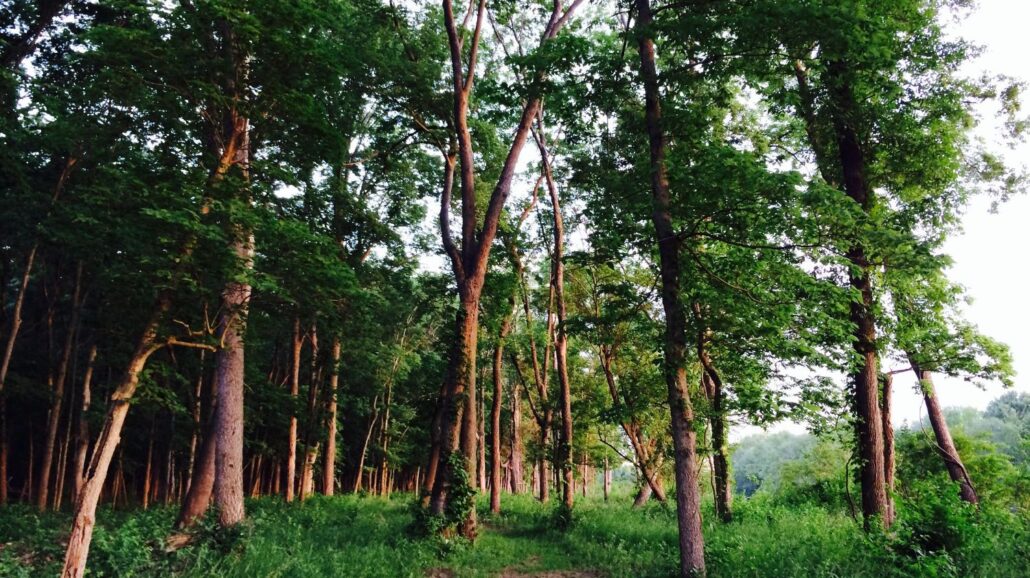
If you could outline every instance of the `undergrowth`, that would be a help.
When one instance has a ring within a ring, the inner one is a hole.
[[[351,496],[309,499],[302,504],[286,504],[275,498],[248,501],[248,523],[231,533],[220,531],[210,518],[199,526],[191,546],[170,553],[164,545],[176,512],[169,508],[134,511],[101,510],[90,556],[88,576],[158,576],[240,578],[272,577],[309,578],[338,576],[378,578],[424,577],[429,569],[451,569],[457,577],[494,577],[504,571],[589,570],[608,577],[668,578],[676,575],[678,551],[674,508],[654,503],[633,511],[630,496],[615,496],[608,504],[598,499],[577,499],[574,522],[563,531],[555,527],[555,505],[541,504],[529,496],[502,496],[502,514],[490,515],[484,501],[479,502],[481,530],[476,544],[441,548],[441,542],[412,532],[418,510],[411,495],[396,494],[392,499]],[[774,577],[851,578],[956,577],[1025,578],[1030,562],[1030,524],[1017,513],[988,507],[978,511],[959,502],[943,481],[931,480],[898,505],[899,519],[890,531],[866,532],[845,513],[810,504],[785,504],[765,495],[736,501],[733,523],[718,523],[708,503],[703,514],[709,577],[714,578]],[[0,576],[15,578],[58,575],[70,518],[65,514],[40,514],[25,506],[9,506],[0,512]]]

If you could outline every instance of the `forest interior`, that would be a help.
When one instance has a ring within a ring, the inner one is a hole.
[[[970,0],[5,0],[0,3],[0,577],[81,577],[742,578],[1027,578],[1030,574],[1030,387],[1015,376],[1030,360],[1021,244],[998,245],[983,218],[1030,219],[1024,79],[981,62],[992,40],[963,34],[981,8]],[[1018,0],[983,0],[998,31],[1030,16]],[[972,303],[991,282],[1010,291],[986,313]],[[989,281],[967,286],[971,261],[990,268]],[[1009,58],[1026,58],[1022,30]]]

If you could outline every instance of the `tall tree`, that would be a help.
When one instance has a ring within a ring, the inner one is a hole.
[[[697,476],[696,436],[693,409],[687,381],[687,330],[686,307],[680,295],[679,237],[672,224],[671,203],[665,158],[665,133],[663,129],[651,6],[649,0],[635,0],[636,20],[635,27],[645,99],[645,122],[650,148],[651,193],[653,208],[652,217],[660,259],[662,304],[665,313],[664,366],[671,417],[675,464],[677,507],[677,522],[679,531],[680,575],[684,578],[705,574],[704,542],[701,524],[700,491]]]

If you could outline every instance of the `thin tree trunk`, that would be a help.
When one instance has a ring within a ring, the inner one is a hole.
[[[304,460],[299,487],[299,492],[301,501],[305,500],[313,489],[314,483],[314,465],[317,457],[319,442],[314,440],[314,433],[318,420],[317,401],[319,393],[319,367],[318,360],[319,350],[317,330],[317,322],[313,321],[310,329],[309,338],[312,353],[307,408],[307,424],[305,429],[303,458]]]
[[[634,502],[635,507],[642,505],[653,494],[660,502],[665,503],[666,497],[664,489],[653,463],[654,459],[643,436],[642,429],[634,416],[620,422],[621,426],[627,437],[634,452],[635,464],[645,482],[650,488],[640,504]],[[599,354],[601,365],[615,409],[620,410],[625,406],[624,399],[625,394],[620,394],[615,378],[614,370],[615,352],[614,347],[602,345],[599,349]]]
[[[492,375],[494,388],[491,409],[491,461],[490,484],[490,508],[494,514],[500,513],[501,469],[501,439],[502,435],[501,420],[501,413],[503,398],[502,366],[505,341],[512,327],[515,307],[515,297],[513,293],[509,301],[511,312],[504,318],[493,353]]]
[[[304,502],[314,489],[314,469],[318,454],[320,444],[316,443],[313,446],[309,447],[305,453],[305,459],[301,477],[300,494],[300,500]]]
[[[896,459],[895,460],[894,432],[892,421],[892,395],[893,375],[889,373],[885,375],[881,400],[881,413],[884,438],[884,471],[887,494],[887,517],[892,520],[896,518],[894,499]]]
[[[861,360],[852,375],[857,423],[863,515],[866,529],[877,519],[884,526],[890,526],[885,478],[882,420],[879,407],[878,359],[872,279],[872,266],[862,245],[857,243],[845,253],[852,266],[849,275],[849,284],[861,297],[850,304],[850,320],[854,326],[853,345]],[[827,183],[840,189],[866,212],[872,209],[873,195],[866,177],[866,160],[853,120],[856,103],[852,88],[847,78],[847,65],[840,60],[828,64],[826,76],[834,106],[833,125],[839,155],[835,161],[841,169],[842,180],[838,180],[833,171],[827,170],[832,160],[814,125],[812,98],[807,85],[807,74],[801,62],[795,68],[810,141]]]
[[[478,381],[479,384],[477,393],[478,403],[477,412],[478,418],[477,437],[478,459],[478,485],[480,493],[488,491],[487,483],[486,456],[486,445],[485,422],[486,418],[485,405],[485,384],[486,380],[485,375],[481,375]]]
[[[524,492],[524,451],[522,437],[521,388],[517,379],[512,385],[511,402],[512,428],[510,453],[509,457],[510,465],[509,471],[511,492],[516,495]]]
[[[861,294],[861,301],[851,303],[850,319],[855,326],[854,347],[862,359],[852,378],[855,394],[855,410],[858,423],[857,434],[861,460],[860,468],[864,522],[867,529],[873,519],[879,516],[882,524],[889,525],[891,521],[887,511],[888,503],[885,480],[882,417],[879,412],[875,323],[872,312],[873,296],[869,263],[863,247],[857,245],[850,248],[846,256],[854,267],[849,276],[850,285]],[[815,101],[809,84],[808,72],[803,62],[797,61],[794,66],[799,92],[799,110],[822,176],[829,185],[840,189],[866,211],[872,207],[872,195],[865,177],[865,160],[855,129],[850,123],[851,112],[855,107],[854,96],[845,77],[846,65],[839,61],[830,63],[827,73],[837,112],[833,122],[840,154],[835,160],[816,126]],[[843,183],[832,168],[835,164],[841,168]]]
[[[75,335],[81,310],[81,288],[83,268],[81,262],[77,266],[75,284],[72,301],[72,310],[65,341],[52,392],[53,397],[47,423],[46,437],[44,443],[37,494],[37,507],[40,512],[44,512],[48,505],[51,473],[59,428],[66,380],[75,342]]]
[[[721,377],[710,357],[707,347],[711,332],[705,327],[700,304],[696,302],[691,306],[701,327],[698,332],[697,343],[697,355],[702,368],[702,385],[710,404],[710,415],[709,420],[712,434],[712,467],[716,515],[725,523],[732,521],[732,484],[729,453],[726,410],[724,404],[725,392]]]
[[[536,139],[543,163],[544,175],[552,206],[553,224],[553,243],[551,281],[554,291],[557,316],[557,329],[554,341],[555,345],[555,361],[559,385],[559,410],[561,414],[562,424],[556,450],[556,466],[561,471],[562,499],[565,507],[571,509],[574,503],[574,476],[572,460],[573,420],[571,413],[571,393],[567,361],[568,339],[566,327],[566,308],[564,294],[564,228],[559,194],[554,179],[542,121],[538,112],[538,129]]]
[[[425,478],[423,484],[423,495],[421,501],[423,507],[429,507],[434,484],[440,459],[442,428],[442,420],[444,419],[446,387],[446,383],[441,385],[438,395],[437,405],[430,431],[431,443]]]
[[[379,395],[375,395],[373,402],[373,409],[360,455],[357,471],[353,488],[353,493],[357,493],[361,491],[362,485],[363,472],[367,454],[368,447],[374,430],[379,417],[378,406]]]
[[[55,484],[55,491],[53,497],[53,511],[60,511],[63,500],[65,483],[67,479],[67,470],[68,462],[70,457],[69,452],[72,435],[74,404],[71,399],[69,399],[66,412],[65,427],[62,437],[61,447],[58,456],[58,463]],[[70,398],[74,398],[74,387],[67,393]]]
[[[193,481],[193,473],[195,469],[197,450],[202,427],[202,398],[204,378],[204,365],[206,354],[206,350],[200,350],[200,364],[199,373],[194,388],[191,412],[193,428],[191,435],[190,449],[187,470],[187,481],[185,489],[187,496]]]
[[[938,451],[944,460],[945,466],[952,481],[959,484],[961,498],[970,504],[979,505],[979,499],[969,475],[955,446],[934,386],[932,378],[932,372],[924,369],[909,356],[910,363],[918,378],[927,410],[928,417],[935,436]]]
[[[653,207],[652,217],[659,249],[663,304],[666,326],[664,350],[664,366],[671,415],[676,477],[677,517],[679,531],[680,573],[682,578],[705,575],[704,546],[701,522],[699,487],[696,460],[696,435],[694,431],[694,416],[686,374],[686,314],[680,295],[679,241],[671,218],[671,204],[665,162],[665,136],[661,122],[661,109],[653,38],[650,0],[635,0],[637,11],[636,28],[646,106],[646,124],[650,145],[650,166]]]
[[[263,455],[259,453],[255,457],[254,467],[252,472],[251,487],[249,495],[253,498],[261,495],[264,464]]]
[[[143,486],[142,495],[142,509],[148,510],[151,490],[153,462],[154,430],[151,426],[146,457],[146,462]]]
[[[341,356],[341,343],[340,338],[337,334],[333,339],[331,353],[330,368],[328,409],[326,418],[328,427],[326,449],[323,467],[323,494],[327,496],[333,496],[335,487],[335,467],[337,436],[337,393],[339,378],[339,367]]]
[[[25,425],[29,433],[27,463],[26,474],[27,478],[22,487],[22,491],[20,497],[20,501],[25,502],[30,502],[32,495],[32,491],[34,479],[35,449],[35,435],[30,421]]]
[[[298,421],[295,412],[291,412],[289,423],[285,489],[285,498],[287,502],[293,502],[296,480],[297,438]],[[300,368],[303,339],[301,332],[299,316],[294,321],[292,344],[290,388],[290,394],[295,400],[299,394]]]
[[[74,496],[73,503],[77,503],[84,483],[84,472],[88,451],[90,439],[89,435],[88,412],[91,402],[91,388],[97,353],[97,347],[94,343],[90,348],[87,358],[87,365],[83,380],[81,403],[78,415],[78,426],[76,440],[76,451],[72,478],[74,482]]]

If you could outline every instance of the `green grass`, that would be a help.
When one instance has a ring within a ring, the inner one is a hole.
[[[578,500],[572,527],[564,533],[553,529],[553,507],[524,496],[503,496],[501,516],[481,515],[482,533],[474,546],[419,537],[411,531],[412,497],[399,494],[390,500],[368,497],[314,498],[302,504],[287,505],[274,498],[248,502],[248,522],[238,535],[226,535],[208,526],[200,529],[197,544],[173,553],[164,553],[163,542],[176,512],[167,508],[138,511],[101,511],[90,559],[90,576],[167,576],[237,578],[273,577],[306,578],[343,576],[377,578],[424,577],[429,569],[449,569],[454,577],[494,577],[503,573],[578,570],[608,577],[665,578],[676,575],[677,554],[675,520],[672,510],[655,504],[633,511],[626,495],[606,503],[598,499]],[[911,576],[979,576],[995,578],[1025,578],[1029,566],[1027,521],[1003,512],[953,513],[934,511],[932,503],[920,519],[903,520],[891,534],[866,535],[850,517],[815,506],[785,507],[766,499],[738,500],[734,523],[716,523],[710,509],[705,511],[706,554],[711,578],[749,577],[880,578]],[[52,576],[59,570],[68,515],[38,515],[29,508],[15,506],[0,511],[0,577]],[[927,550],[933,524],[925,516],[942,516],[956,534],[947,538],[950,550]]]

